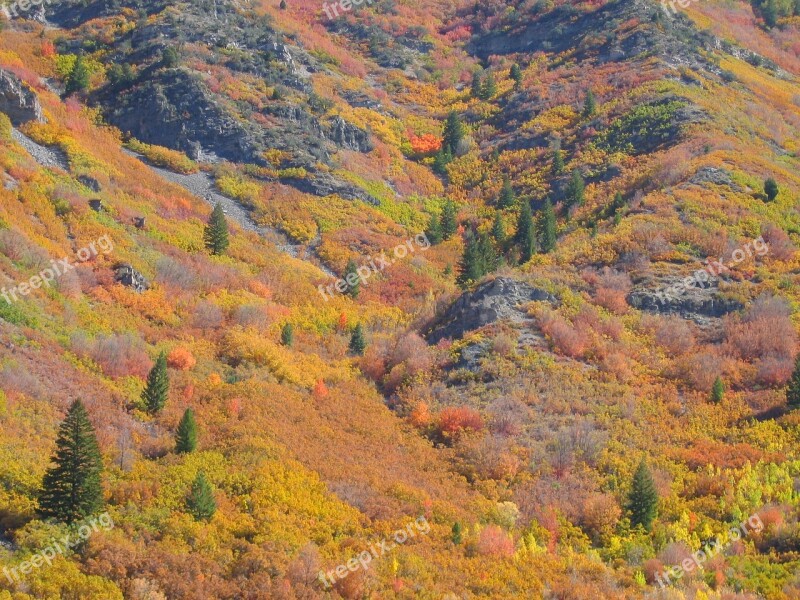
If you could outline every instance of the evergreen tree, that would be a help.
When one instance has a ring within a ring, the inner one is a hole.
[[[45,473],[39,499],[39,509],[42,516],[70,524],[97,512],[103,507],[103,497],[101,483],[102,460],[94,429],[89,420],[87,411],[80,400],[75,399],[59,429],[56,441],[56,451],[52,459],[53,465]]]
[[[355,355],[363,355],[366,348],[366,341],[362,325],[361,324],[357,324],[352,332],[349,344],[349,351]]]
[[[167,402],[169,389],[169,380],[167,370],[167,364],[166,355],[163,351],[158,357],[148,376],[145,388],[142,394],[142,400],[145,409],[149,414],[153,415],[161,411]]]
[[[497,268],[499,260],[489,237],[486,233],[471,232],[466,239],[465,247],[459,267],[458,283],[465,287],[472,283],[477,281]]]
[[[217,508],[211,487],[204,474],[201,470],[198,474],[192,484],[190,492],[187,501],[187,508],[189,513],[193,516],[196,521],[209,521],[215,513]]]
[[[498,200],[498,208],[508,208],[512,206],[516,203],[515,193],[508,177],[504,175],[501,191]]]
[[[800,408],[800,354],[798,354],[795,364],[795,368],[789,383],[786,394],[787,404],[791,409]]]
[[[65,91],[66,95],[70,95],[74,93],[82,92],[88,89],[90,78],[90,74],[84,60],[83,56],[78,55],[65,83]]]
[[[442,230],[439,215],[431,214],[428,226],[425,233],[429,241],[432,245],[436,245],[442,242],[443,238]]]
[[[482,80],[480,72],[477,71],[473,73],[471,88],[471,96],[474,98],[480,98],[482,94]]]
[[[535,251],[535,230],[531,208],[529,201],[524,201],[518,219],[514,241],[520,252],[520,262],[523,264],[529,261],[532,257]]]
[[[442,236],[444,240],[448,240],[455,234],[458,229],[457,214],[456,206],[452,200],[448,199],[445,203],[442,210],[440,225]]]
[[[495,79],[491,71],[490,71],[485,78],[482,85],[480,95],[481,100],[489,100],[495,96],[497,92],[497,87]]]
[[[775,200],[779,193],[779,187],[775,179],[769,177],[764,184],[764,191],[768,201],[772,201]]]
[[[515,89],[519,88],[522,82],[523,78],[522,70],[518,64],[514,63],[510,69],[509,75],[511,79],[515,82],[514,85]]]
[[[197,448],[197,442],[198,432],[193,410],[191,408],[187,408],[176,430],[176,453],[191,453]]]
[[[554,175],[560,175],[564,172],[565,164],[562,151],[560,148],[556,148],[553,153],[552,166],[552,171]]]
[[[548,253],[555,249],[557,240],[556,222],[556,218],[553,207],[549,199],[545,203],[539,216],[538,227],[538,235],[541,252]]]
[[[583,204],[585,200],[585,182],[579,170],[574,170],[566,191],[566,202],[568,209],[575,205],[579,206]]]
[[[283,326],[281,332],[281,342],[283,346],[290,347],[293,345],[294,337],[293,327],[292,324],[287,322]]]
[[[717,404],[721,403],[724,398],[725,390],[724,384],[722,379],[719,376],[717,376],[712,387],[711,396],[711,401]]]
[[[657,514],[658,500],[658,496],[652,476],[643,457],[634,475],[632,483],[632,487],[628,497],[628,509],[631,515],[631,523],[633,526],[642,525],[644,529],[649,531]]]
[[[452,160],[452,153],[449,147],[443,146],[436,154],[434,158],[434,162],[432,166],[433,171],[438,174],[443,176],[447,176],[447,166]]]
[[[348,285],[347,292],[354,300],[360,295],[360,277],[357,271],[357,266],[354,260],[350,259],[347,264],[343,278]],[[351,283],[352,280],[355,283]]]
[[[586,119],[595,115],[597,106],[595,97],[592,90],[588,90],[586,94],[585,102],[584,103],[583,115]]]
[[[229,245],[229,238],[227,221],[221,204],[217,203],[212,212],[204,232],[204,240],[206,248],[214,255],[222,255],[227,249]]]
[[[448,115],[443,130],[443,149],[448,149],[451,156],[456,156],[459,144],[465,136],[465,131],[458,115],[455,111],[451,111]]]
[[[286,10],[287,6],[287,4],[286,0],[281,0],[279,4],[279,9],[282,10]]]
[[[179,53],[175,47],[169,46],[163,51],[162,55],[162,59],[161,63],[164,68],[173,68],[177,67],[180,61]]]
[[[618,191],[615,195],[614,199],[610,207],[610,216],[616,217],[618,213],[625,205],[625,201],[622,193]]]
[[[492,237],[495,241],[497,246],[500,250],[504,249],[507,238],[505,223],[501,211],[495,211],[491,233]]]
[[[461,524],[459,522],[455,522],[452,527],[452,531],[451,538],[452,542],[456,545],[460,545],[463,539],[462,528]]]

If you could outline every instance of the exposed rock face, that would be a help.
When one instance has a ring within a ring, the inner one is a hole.
[[[367,132],[347,122],[342,118],[337,116],[333,121],[329,135],[332,140],[341,147],[360,152],[368,152],[372,150],[374,146]]]
[[[143,275],[128,264],[123,264],[115,267],[115,280],[125,286],[130,288],[139,293],[141,293],[149,289],[149,283]]]
[[[0,70],[0,111],[8,116],[13,125],[17,126],[30,121],[43,121],[43,116],[41,106],[35,93],[15,75],[9,72]]]
[[[464,293],[456,302],[451,305],[437,325],[432,328],[427,337],[430,343],[435,343],[445,338],[456,339],[462,337],[465,333],[504,319],[519,323],[526,320],[526,316],[520,306],[532,301],[547,301],[555,304],[556,298],[545,291],[507,277],[500,277],[482,284],[472,292]]]
[[[674,314],[701,324],[708,324],[712,318],[719,318],[742,309],[743,305],[736,301],[725,298],[720,294],[716,283],[712,282],[706,287],[699,286],[683,288],[670,294],[670,288],[683,280],[679,278],[664,278],[637,286],[628,296],[627,301],[633,307],[643,311],[652,312],[660,314]]]
[[[101,191],[101,186],[97,179],[87,175],[79,175],[77,178],[78,181],[91,190],[96,193]]]

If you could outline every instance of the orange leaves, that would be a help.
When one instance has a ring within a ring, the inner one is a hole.
[[[181,347],[177,347],[169,353],[167,360],[168,366],[175,369],[183,371],[193,368],[196,364],[196,359],[188,349]]]
[[[436,153],[441,149],[442,143],[442,139],[430,133],[417,136],[413,133],[408,135],[411,147],[415,154],[421,156],[429,156]]]
[[[317,400],[321,400],[327,398],[329,394],[329,391],[326,385],[322,379],[319,379],[315,384],[312,390],[312,396]]]
[[[457,439],[466,432],[482,430],[484,425],[483,420],[479,412],[466,406],[460,407],[446,407],[439,413],[437,427],[440,437],[446,440],[452,440]]]
[[[489,525],[480,532],[476,548],[479,554],[486,556],[501,558],[513,556],[514,552],[514,541],[512,537],[497,525]]]

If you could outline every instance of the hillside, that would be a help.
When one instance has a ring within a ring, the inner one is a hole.
[[[800,4],[795,0],[709,0],[673,5],[648,0],[500,2],[382,0],[345,7],[304,1],[66,1],[0,12],[0,571],[0,600],[53,599],[461,598],[789,600],[800,596],[800,368],[798,339],[800,211]],[[79,398],[97,435],[103,526],[59,552],[56,541],[79,536],[81,523],[48,515],[47,484]],[[187,408],[197,422],[197,446],[186,441]],[[229,246],[210,233],[216,218],[227,226]],[[163,360],[169,385],[163,397],[154,391]]]

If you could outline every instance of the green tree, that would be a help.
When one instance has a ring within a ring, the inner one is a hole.
[[[482,94],[482,80],[481,75],[479,71],[475,71],[472,76],[471,89],[471,96],[474,98],[480,98]]]
[[[575,169],[573,172],[569,183],[566,190],[566,204],[568,208],[575,206],[579,206],[583,204],[585,200],[585,182],[579,170]]]
[[[229,237],[227,221],[221,204],[217,203],[212,211],[204,233],[204,240],[206,248],[214,255],[222,255],[227,249],[229,245]]]
[[[770,202],[775,200],[779,193],[779,187],[775,179],[769,177],[764,184],[764,191],[767,198]]]
[[[292,324],[287,322],[283,326],[281,332],[281,342],[283,346],[290,347],[293,345],[294,337],[294,333]]]
[[[548,253],[555,249],[557,240],[556,221],[555,213],[552,205],[549,199],[547,199],[539,215],[538,224],[538,236],[541,252]]]
[[[649,531],[657,515],[658,501],[658,496],[652,476],[643,457],[634,475],[631,490],[628,497],[628,507],[631,517],[631,524],[634,526],[641,525],[645,530]]]
[[[432,166],[433,171],[438,174],[443,176],[447,176],[447,165],[452,161],[453,157],[450,148],[444,146],[438,151],[434,157],[434,162]]]
[[[495,241],[498,248],[502,250],[505,246],[507,239],[506,229],[503,214],[499,211],[495,211],[491,233],[492,237]]]
[[[358,298],[360,291],[360,277],[357,271],[357,266],[354,260],[350,259],[347,264],[343,277],[348,286],[347,293],[354,299]]]
[[[443,142],[442,149],[448,149],[451,156],[455,156],[458,150],[458,146],[465,136],[465,129],[458,115],[455,111],[451,111],[447,116],[443,130]]]
[[[153,415],[161,411],[167,402],[169,389],[169,379],[167,369],[167,364],[166,353],[162,352],[157,358],[154,365],[148,375],[146,385],[141,397],[145,409],[149,414]]]
[[[515,89],[518,89],[522,83],[523,77],[522,71],[520,67],[516,62],[511,66],[509,74],[510,78],[514,81],[514,85]]]
[[[556,148],[553,153],[552,166],[552,171],[554,175],[560,175],[564,172],[565,164],[562,150],[560,148]]]
[[[526,200],[522,205],[518,219],[517,224],[514,241],[520,252],[520,262],[523,264],[529,261],[532,257],[535,251],[535,228],[530,203]]]
[[[516,199],[514,191],[508,176],[504,176],[503,182],[497,204],[499,208],[507,208],[511,207],[516,203]]]
[[[595,97],[592,90],[588,90],[585,98],[583,111],[583,115],[586,119],[595,115],[597,106]]]
[[[458,228],[457,215],[457,209],[454,202],[449,199],[445,203],[442,210],[440,225],[443,239],[448,240],[455,234]]]
[[[493,74],[490,71],[485,78],[481,87],[480,96],[481,100],[489,100],[495,96],[497,92],[497,87],[495,79]]]
[[[463,539],[462,527],[460,522],[455,522],[452,527],[451,540],[455,545],[459,545],[462,543]]]
[[[786,394],[787,404],[792,409],[800,408],[800,355],[799,353],[796,359],[795,366]]]
[[[193,410],[187,407],[180,421],[176,431],[176,453],[193,453],[197,446],[197,441],[198,435],[197,426]]]
[[[465,247],[459,267],[458,283],[465,287],[472,283],[477,281],[497,268],[499,260],[489,236],[485,233],[470,232],[466,238]]]
[[[363,355],[366,348],[366,341],[362,325],[361,324],[357,324],[352,331],[349,346],[349,351],[355,355]]]
[[[187,508],[189,513],[193,516],[196,521],[209,521],[215,513],[217,507],[211,487],[206,478],[204,473],[200,471],[193,482],[191,488],[187,501]]]
[[[711,395],[711,399],[715,404],[719,404],[723,401],[725,393],[725,388],[722,378],[717,376],[712,387]]]
[[[174,68],[178,66],[180,59],[179,53],[175,47],[171,46],[165,48],[162,55],[161,65],[165,68]]]
[[[65,85],[65,91],[67,95],[86,91],[89,87],[90,75],[89,71],[85,63],[83,56],[78,56],[67,78]]]
[[[39,499],[39,510],[42,516],[70,524],[75,522],[99,511],[103,505],[103,496],[101,482],[102,460],[94,429],[89,420],[87,411],[80,400],[75,399],[59,429],[56,441],[56,450],[52,460],[53,464],[45,473]]]
[[[439,216],[435,214],[431,214],[428,226],[426,229],[425,233],[429,241],[432,245],[436,245],[442,242],[443,238],[442,230]]]

